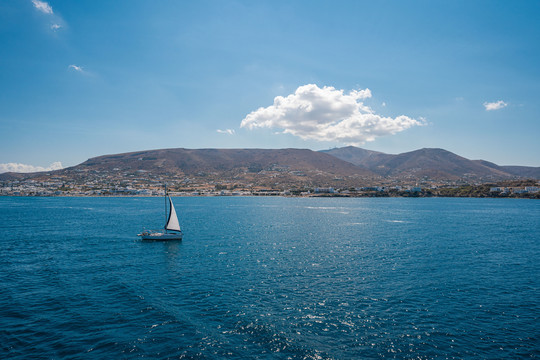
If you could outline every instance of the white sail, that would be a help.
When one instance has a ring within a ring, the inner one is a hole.
[[[177,215],[171,199],[169,196],[170,211],[167,223],[165,227],[166,230],[181,231]]]

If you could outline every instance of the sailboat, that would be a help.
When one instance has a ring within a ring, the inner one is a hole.
[[[168,194],[165,187],[165,214],[166,222],[164,227],[164,231],[146,230],[139,234],[138,235],[144,240],[182,240],[183,234],[180,227],[178,219],[172,200]]]

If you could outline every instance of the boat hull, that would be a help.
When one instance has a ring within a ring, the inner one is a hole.
[[[149,232],[144,232],[141,234],[139,234],[142,240],[153,240],[157,241],[168,240],[182,240],[183,235],[180,231],[180,233],[169,233]]]

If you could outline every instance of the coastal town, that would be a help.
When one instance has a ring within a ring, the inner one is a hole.
[[[103,171],[84,172],[44,173],[40,176],[0,181],[0,196],[160,196],[164,194],[164,185],[168,186],[170,194],[174,196],[300,196],[323,197],[426,197],[434,196],[455,197],[501,197],[540,198],[540,181],[532,180],[516,180],[493,182],[469,182],[464,179],[457,181],[435,181],[428,179],[421,181],[414,181],[399,179],[379,179],[376,183],[372,179],[370,184],[353,185],[348,181],[338,178],[334,179],[336,185],[320,187],[315,184],[293,183],[249,183],[242,181],[209,179],[207,176],[187,177],[156,175],[142,171],[135,172]],[[272,178],[272,174],[266,172],[262,175]]]

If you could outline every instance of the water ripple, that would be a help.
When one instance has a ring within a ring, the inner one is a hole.
[[[175,198],[186,234],[183,242],[139,242],[134,235],[153,218],[161,226],[161,199],[55,198],[0,198],[0,266],[0,347],[9,359],[46,358],[70,359],[77,358],[290,359],[343,359],[534,358],[540,357],[539,303],[540,205],[535,201],[479,199],[299,199],[271,198]]]

